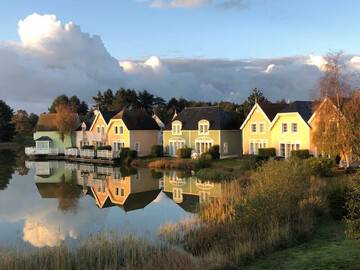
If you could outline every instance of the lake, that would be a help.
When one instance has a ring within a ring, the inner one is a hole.
[[[28,248],[53,247],[65,243],[75,243],[80,239],[84,239],[91,234],[102,232],[117,232],[155,239],[161,226],[168,223],[175,223],[194,216],[200,204],[214,197],[220,196],[221,190],[220,184],[199,180],[189,172],[163,171],[152,171],[148,169],[123,168],[89,164],[69,163],[62,161],[27,161],[22,153],[16,153],[10,150],[0,150],[0,248],[15,247]]]

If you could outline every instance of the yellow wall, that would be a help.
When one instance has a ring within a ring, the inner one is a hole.
[[[116,142],[123,142],[125,147],[130,147],[130,133],[122,119],[115,119],[110,121],[109,126],[107,132],[107,144],[113,146],[113,143]],[[120,134],[120,127],[123,127],[123,134]],[[115,127],[118,127],[118,134],[115,133]]]
[[[99,139],[101,138],[101,127],[104,127],[104,131],[105,131],[103,140],[104,139],[105,141],[103,142],[106,142],[106,133],[107,125],[101,114],[96,118],[95,122],[92,127],[89,131],[88,133],[90,136],[91,138],[91,134],[97,136],[99,136]],[[97,133],[97,129],[98,125],[100,128],[100,133]],[[94,140],[93,143],[94,144],[95,144]],[[99,141],[101,140],[97,140]]]
[[[310,149],[310,130],[311,130],[309,126],[302,118],[298,113],[286,113],[282,114],[278,114],[274,121],[275,121],[271,129],[271,143],[272,147],[276,148],[277,155],[280,155],[280,143],[291,144],[300,144],[300,149]],[[291,123],[297,123],[298,127],[298,131],[295,133],[292,132],[291,127]],[[282,133],[282,123],[288,123],[288,130],[286,133]]]
[[[264,142],[266,143],[266,147],[271,147],[271,137],[269,129],[271,124],[268,119],[262,111],[257,107],[256,108],[250,118],[245,125],[242,130],[242,137],[243,141],[242,144],[242,148],[243,154],[249,154],[250,152],[250,142]],[[254,124],[252,123],[257,123],[257,132],[253,133],[252,131],[251,133],[251,124]],[[259,123],[263,123],[264,125],[264,132],[259,132]]]
[[[139,156],[146,156],[151,154],[151,149],[153,145],[157,145],[158,143],[158,135],[159,131],[157,130],[131,130],[130,133],[130,145],[131,149],[135,149],[135,144],[138,143],[140,144],[140,150],[138,153]]]

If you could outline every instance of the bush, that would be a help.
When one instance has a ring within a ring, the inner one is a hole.
[[[346,208],[346,199],[347,189],[342,187],[343,188],[338,188],[333,190],[328,194],[327,199],[328,199],[330,215],[336,220],[342,220],[344,216],[345,217],[347,213]]]
[[[178,158],[191,158],[192,149],[190,148],[180,148],[178,149],[177,149],[176,153]]]
[[[260,148],[259,150],[258,148],[258,153],[261,158],[269,159],[271,157],[275,157],[276,155],[276,149],[274,148]]]
[[[291,157],[294,157],[302,159],[308,159],[310,156],[309,150],[305,149],[301,150],[292,150],[291,153]]]
[[[347,209],[346,228],[346,235],[348,239],[360,240],[360,182],[358,178],[359,175],[356,175],[356,179],[352,181],[348,191],[346,199],[347,199],[346,205]]]
[[[235,179],[235,175],[230,172],[226,171],[221,171],[217,169],[213,169],[210,168],[206,169],[201,169],[195,173],[195,176],[200,179],[204,180],[217,181],[224,181],[231,180]]]
[[[203,153],[200,157],[196,162],[196,169],[198,169],[210,167],[212,158],[213,157],[209,154]]]
[[[128,153],[128,158],[132,159],[136,159],[138,156],[138,154],[136,150],[130,150]]]
[[[213,160],[220,159],[220,149],[219,145],[215,145],[213,146],[209,149],[208,154],[210,154]]]
[[[163,147],[162,145],[153,145],[151,149],[151,155],[154,157],[163,157],[164,154]]]
[[[314,158],[309,158],[307,162],[308,167],[312,175],[320,176],[324,177],[331,176],[332,174],[332,169],[334,166],[335,165],[333,160],[326,158],[320,158],[312,157]]]
[[[80,148],[85,150],[86,149],[90,150],[94,150],[95,147],[92,145],[84,145]]]
[[[113,148],[109,145],[104,145],[106,146],[99,146],[98,145],[97,150],[106,150],[111,151],[112,149]]]

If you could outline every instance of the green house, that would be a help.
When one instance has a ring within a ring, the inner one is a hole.
[[[76,146],[76,140],[75,131],[71,134],[65,134],[63,138],[58,130],[56,123],[56,113],[44,113],[39,116],[38,124],[37,123],[33,137],[35,142],[35,147],[29,148],[26,149],[26,154],[31,155],[54,155],[63,154],[66,148]]]

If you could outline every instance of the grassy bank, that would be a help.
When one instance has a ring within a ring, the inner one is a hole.
[[[354,270],[360,268],[359,257],[360,259],[360,241],[346,240],[344,232],[345,228],[344,224],[340,222],[330,221],[322,224],[315,232],[312,239],[306,242],[284,250],[278,251],[264,258],[259,259],[254,263],[240,269],[249,270],[258,270],[263,269],[272,270],[279,270],[284,269],[288,270],[315,269],[322,269],[326,270],[337,269],[343,269]]]

